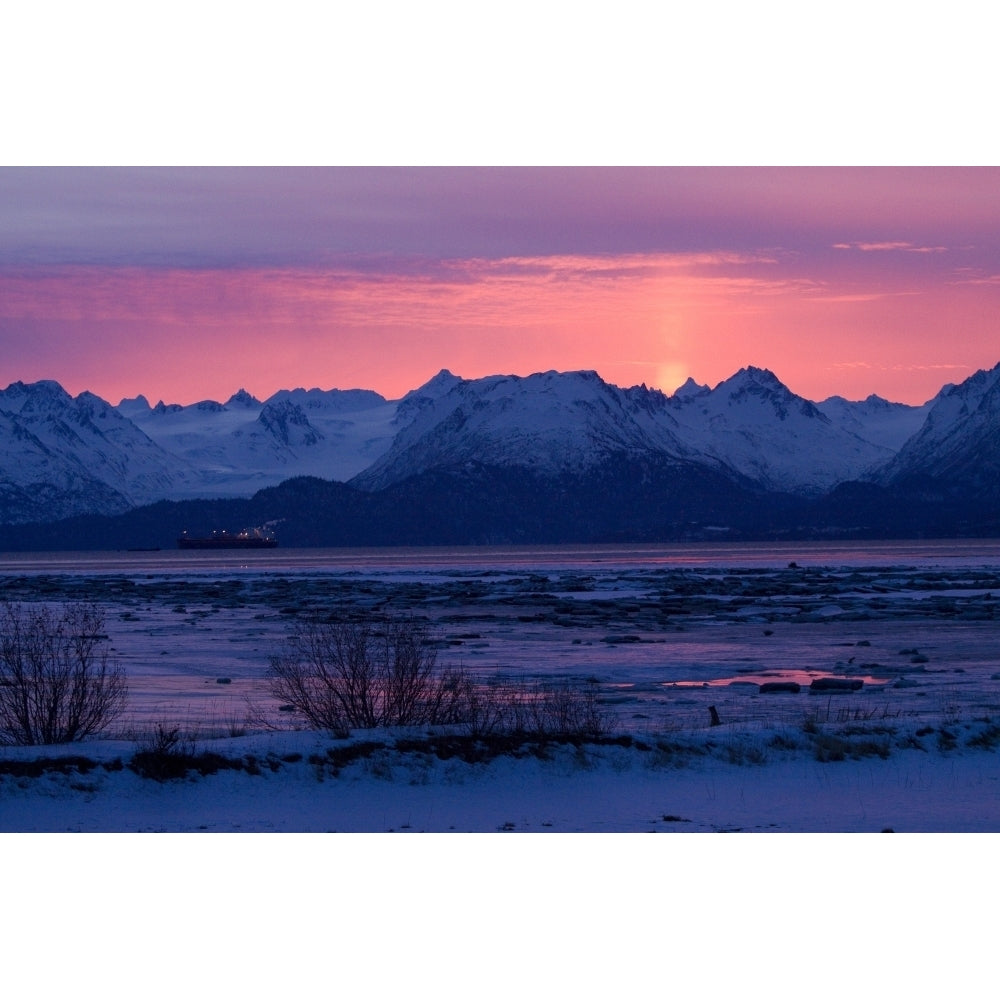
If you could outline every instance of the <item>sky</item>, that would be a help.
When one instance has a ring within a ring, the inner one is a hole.
[[[746,365],[769,368],[794,391],[816,401],[835,394],[858,400],[873,392],[895,401],[922,404],[943,386],[1000,362],[1000,169],[989,167],[26,167],[0,167],[0,383],[56,379],[73,395],[87,389],[112,402],[142,393],[153,403],[225,399],[241,387],[264,399],[280,388],[369,388],[396,399],[445,368],[464,377],[590,368],[617,386],[644,384],[672,392],[689,377],[713,386]]]

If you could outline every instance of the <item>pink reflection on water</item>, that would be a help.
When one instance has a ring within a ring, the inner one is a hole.
[[[777,671],[765,671],[758,673],[748,673],[701,681],[685,680],[680,681],[662,682],[661,686],[668,688],[689,688],[720,687],[746,685],[759,685],[771,682],[794,682],[800,684],[806,690],[814,680],[825,678],[835,678],[856,681],[861,680],[867,685],[880,686],[888,683],[888,678],[878,678],[870,675],[860,674],[848,676],[827,671],[801,670],[790,669]]]

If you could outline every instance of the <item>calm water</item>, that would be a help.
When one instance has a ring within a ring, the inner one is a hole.
[[[705,566],[763,568],[787,566],[793,560],[800,566],[1000,566],[1000,539],[958,540],[867,542],[787,543],[516,546],[338,549],[285,549],[225,552],[165,550],[157,552],[82,552],[0,553],[0,575],[90,573],[162,574],[328,572],[440,571],[500,568],[515,570],[632,567]]]

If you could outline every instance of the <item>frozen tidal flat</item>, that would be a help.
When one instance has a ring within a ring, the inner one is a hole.
[[[260,773],[231,772],[161,785],[124,770],[0,778],[0,829],[331,830],[830,830],[1000,830],[1000,622],[1000,545],[952,542],[847,550],[833,546],[457,550],[324,554],[308,551],[183,561],[176,553],[49,557],[0,564],[0,597],[16,601],[94,600],[104,606],[110,643],[129,675],[130,707],[109,738],[40,752],[127,762],[137,734],[160,722],[181,725],[203,749],[273,762]],[[570,679],[594,685],[620,739],[614,745],[548,748],[544,754],[471,763],[433,751],[396,753],[393,740],[415,734],[357,733],[351,739],[383,747],[340,767],[312,765],[341,741],[300,730],[268,695],[264,673],[292,623],[303,615],[330,618],[363,610],[419,617],[436,639],[438,665],[460,665],[481,678]],[[826,677],[856,682],[852,690],[815,691],[809,685]],[[38,748],[0,748],[0,762],[38,758]],[[761,687],[777,682],[799,684],[798,692]]]

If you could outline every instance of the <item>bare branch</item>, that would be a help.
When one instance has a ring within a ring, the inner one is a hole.
[[[45,605],[27,606],[8,603],[0,606],[0,743],[28,745],[74,742],[102,731],[122,713],[128,696],[124,670],[108,657],[103,612],[94,604],[65,605],[58,614]]]

